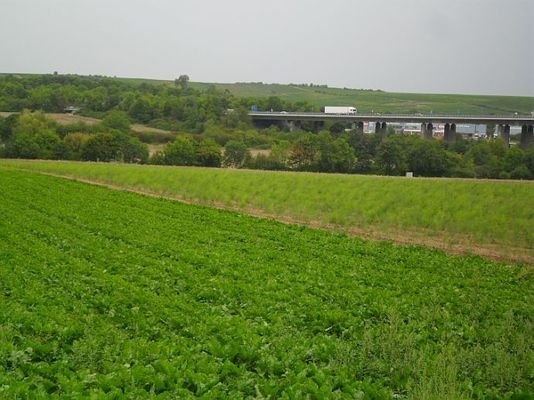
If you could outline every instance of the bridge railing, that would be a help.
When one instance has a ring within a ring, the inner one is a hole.
[[[353,114],[341,114],[317,112],[285,111],[250,111],[249,115],[305,115],[314,116],[314,115],[321,116],[333,116],[337,115],[342,116],[356,116],[365,117],[369,116],[378,117],[382,116],[387,117],[426,117],[433,118],[431,117],[472,118],[495,118],[534,119],[534,115],[530,114],[457,114],[435,113],[398,113],[360,112]]]
[[[315,112],[298,112],[276,111],[253,111],[249,112],[249,116],[275,116],[279,117],[288,116],[296,116],[325,117],[349,117],[362,118],[379,119],[380,117],[389,118],[393,118],[397,117],[401,118],[434,119],[444,118],[449,119],[469,119],[473,120],[482,119],[524,120],[534,121],[534,115],[530,114],[503,114],[499,115],[491,114],[456,114],[434,113],[418,113],[414,114],[402,113],[380,113],[376,112],[370,113],[342,114]]]

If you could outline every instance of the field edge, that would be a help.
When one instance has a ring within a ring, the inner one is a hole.
[[[474,243],[467,235],[444,233],[420,229],[399,229],[370,226],[365,228],[353,226],[347,227],[342,225],[302,219],[287,216],[268,213],[260,209],[249,208],[229,205],[223,202],[211,201],[204,201],[197,199],[139,188],[138,186],[119,185],[96,179],[88,179],[74,175],[53,173],[36,170],[7,166],[0,166],[1,168],[17,170],[49,176],[107,188],[111,190],[124,191],[150,197],[176,201],[185,204],[217,209],[244,214],[256,218],[274,220],[283,224],[304,226],[314,229],[345,234],[354,237],[377,242],[385,241],[401,246],[418,246],[441,251],[447,254],[457,256],[478,256],[498,262],[526,264],[534,268],[534,251],[528,248],[514,247],[497,243],[493,244]]]

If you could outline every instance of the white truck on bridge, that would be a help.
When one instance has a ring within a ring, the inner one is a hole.
[[[356,108],[352,107],[344,106],[325,106],[324,111],[325,114],[346,114],[353,115],[357,112]]]

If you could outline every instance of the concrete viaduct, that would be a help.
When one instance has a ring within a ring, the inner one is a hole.
[[[500,137],[509,145],[510,141],[510,126],[521,126],[521,136],[520,143],[522,147],[527,147],[530,143],[534,143],[534,115],[528,116],[524,115],[488,116],[461,115],[417,114],[412,115],[402,114],[331,114],[307,112],[270,112],[250,111],[249,115],[253,122],[259,125],[268,124],[285,123],[292,130],[303,122],[311,122],[318,130],[327,121],[351,123],[354,129],[363,129],[364,122],[374,123],[376,133],[385,133],[387,129],[387,124],[392,122],[403,123],[420,123],[422,135],[429,139],[433,137],[433,128],[439,124],[444,124],[444,140],[453,141],[455,137],[457,124],[475,124],[496,125]]]

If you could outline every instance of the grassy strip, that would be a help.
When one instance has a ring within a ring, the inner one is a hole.
[[[458,243],[467,246],[487,244],[505,249],[518,249],[531,257],[534,246],[534,212],[530,206],[534,193],[534,184],[526,182],[503,182],[443,179],[412,179],[370,176],[358,176],[278,172],[166,167],[65,162],[42,162],[3,160],[0,165],[72,176],[179,198],[203,204],[259,211],[263,213],[322,226],[330,225],[365,232],[382,231],[387,238],[388,231],[396,237],[424,235],[453,245]]]
[[[430,399],[510,398],[533,392],[532,371],[534,364],[534,274],[524,267],[499,265],[476,257],[448,257],[440,252],[411,247],[399,248],[386,243],[374,243],[216,210],[150,198],[29,173],[0,169],[0,370],[0,396],[7,398],[89,397],[100,398],[311,398]]]

